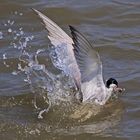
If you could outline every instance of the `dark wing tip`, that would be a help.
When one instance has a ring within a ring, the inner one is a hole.
[[[72,46],[73,44],[74,50],[74,55],[76,51],[78,54],[78,49],[77,42],[78,44],[77,38],[77,34],[78,32],[73,26],[69,25],[69,26],[71,33],[73,42]]]
[[[69,25],[70,30],[72,31],[76,31],[76,30],[73,26]]]
[[[42,19],[41,16],[42,15],[46,16],[43,14],[39,11],[33,8],[31,8],[32,11]]]
[[[34,11],[37,9],[31,8],[30,9]]]
[[[73,26],[69,25],[69,26],[71,33],[73,41],[75,44],[77,42],[77,38],[76,31],[78,34],[78,32]],[[74,44],[73,43],[73,45],[74,45]]]
[[[76,36],[76,32],[79,33],[78,29],[77,31],[76,28],[70,25],[69,26],[72,36]]]
[[[38,11],[36,9],[32,8],[30,9],[35,12],[37,15],[38,13]]]

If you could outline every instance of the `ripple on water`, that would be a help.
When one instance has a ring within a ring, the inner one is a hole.
[[[0,96],[1,94],[0,103],[0,139],[19,139],[19,137],[22,139],[62,139],[86,139],[102,139],[106,137],[113,140],[116,139],[122,140],[127,139],[134,139],[139,138],[139,70],[139,38],[140,34],[139,29],[139,2],[136,0],[130,1],[128,0],[124,2],[119,0],[111,1],[94,1],[90,0],[86,1],[68,1],[64,0],[62,2],[55,0],[57,1],[43,1],[37,2],[30,1],[26,2],[12,1],[6,1],[0,4],[0,11],[2,18],[0,18],[1,25],[0,36],[1,45],[0,58]],[[73,83],[70,79],[62,74],[58,69],[54,69],[48,56],[49,56],[48,42],[46,39],[46,32],[30,9],[32,7],[42,11],[57,22],[62,27],[66,28],[68,23],[76,26],[79,30],[83,32],[94,45],[103,59],[104,73],[106,77],[115,76],[126,89],[127,94],[124,94],[122,98],[123,102],[119,101],[109,107],[99,109],[99,114],[94,112],[96,112],[94,107],[88,104],[79,106],[79,105],[70,102],[71,98],[70,91],[74,91],[71,88]],[[51,108],[48,113],[43,114],[44,119],[40,121],[37,117],[39,112],[47,106],[48,108],[47,96],[51,98],[53,103]],[[36,102],[34,96],[34,95],[38,96]],[[8,97],[2,97],[2,96],[8,94]],[[35,108],[35,103],[37,103],[37,108]],[[91,113],[97,114],[95,116]]]

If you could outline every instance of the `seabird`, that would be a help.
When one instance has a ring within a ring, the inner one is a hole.
[[[78,96],[74,96],[77,97],[80,102],[84,102],[89,101],[97,103],[95,104],[103,105],[109,100],[112,95],[118,95],[118,93],[120,93],[124,91],[124,89],[118,87],[118,83],[116,79],[112,78],[109,78],[105,84],[103,80],[102,69],[102,63],[99,55],[94,49],[94,48],[90,42],[85,38],[83,34],[82,34],[76,29],[72,26],[69,26],[71,32],[72,38],[68,35],[54,22],[46,16],[37,10],[33,9],[34,12],[39,16],[48,32],[48,37],[51,42],[51,44],[56,47],[54,48],[60,47],[63,49],[64,45],[66,47],[65,54],[62,54],[67,56],[67,62],[66,60],[64,64],[65,64],[68,70],[69,75],[73,78],[76,88],[78,91]]]

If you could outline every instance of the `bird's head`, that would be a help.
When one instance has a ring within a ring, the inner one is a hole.
[[[124,88],[120,88],[118,85],[118,84],[117,80],[113,78],[109,78],[106,82],[106,87],[112,91],[112,93],[116,94],[117,95],[120,93],[124,92],[126,90]]]

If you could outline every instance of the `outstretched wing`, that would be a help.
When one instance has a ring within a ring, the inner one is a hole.
[[[72,40],[59,26],[46,16],[37,10],[35,9],[32,10],[39,16],[42,21],[42,22],[47,30],[48,32],[48,37],[53,45],[55,46],[59,45],[63,43],[67,43],[68,44],[72,46],[69,46],[71,50],[73,49],[72,45],[71,45],[73,41]]]
[[[80,72],[74,56],[73,48],[72,43],[73,45],[73,40],[55,23],[50,19],[46,16],[40,12],[34,9],[32,10],[39,16],[48,32],[48,38],[50,39],[51,43],[55,48],[56,50],[56,54],[58,58],[59,61],[58,64],[59,65],[62,65],[61,69],[59,66],[58,67],[66,73],[67,73],[72,77],[73,77],[77,86],[77,88],[80,88],[80,81],[81,81],[80,77]]]
[[[93,47],[81,33],[74,28],[75,27],[70,26],[70,30],[71,30],[72,37],[74,44],[73,43],[74,50],[74,54],[80,70],[81,74],[81,80],[82,84],[83,100],[86,100],[90,98],[96,98],[101,93],[97,94],[97,90],[100,89],[98,90],[102,89],[102,86],[104,89],[104,84],[102,74],[102,64],[100,60],[100,58],[98,54],[94,49]]]

